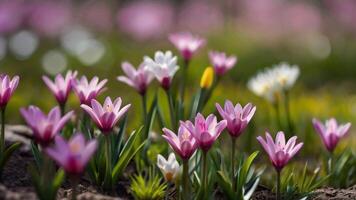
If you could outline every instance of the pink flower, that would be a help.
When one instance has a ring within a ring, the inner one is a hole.
[[[218,104],[216,102],[216,107],[222,118],[226,120],[227,122],[227,129],[231,136],[234,137],[239,137],[243,131],[245,129],[252,118],[257,108],[250,103],[248,103],[243,109],[240,104],[236,104],[235,108],[231,101],[227,100],[224,105],[224,109]]]
[[[217,119],[215,115],[211,114],[205,119],[199,112],[195,118],[195,122],[194,126],[193,123],[189,121],[184,122],[186,123],[181,123],[181,125],[185,126],[190,132],[196,140],[198,144],[198,145],[202,150],[206,152],[210,149],[221,133],[225,128],[227,125],[227,121],[223,120],[217,123]]]
[[[325,122],[325,125],[317,119],[313,119],[312,123],[315,129],[320,136],[325,146],[329,152],[333,152],[337,144],[342,137],[346,136],[351,126],[351,123],[349,123],[338,125],[338,124],[335,118],[331,118]]]
[[[79,175],[83,173],[87,164],[95,152],[97,148],[97,141],[94,139],[86,142],[84,137],[80,132],[71,137],[69,141],[67,142],[59,135],[55,137],[54,146],[46,148],[45,152],[61,166],[68,173],[74,175]]]
[[[17,87],[19,82],[19,77],[17,76],[15,76],[11,79],[11,81],[9,76],[4,74],[0,74],[0,109],[1,109],[5,108],[7,104],[14,92]]]
[[[195,52],[201,47],[205,44],[205,40],[197,36],[193,36],[191,33],[183,32],[181,33],[179,33],[171,34],[169,37],[170,42],[180,51],[185,61],[189,61]]]
[[[228,56],[224,53],[223,52],[211,51],[209,54],[210,61],[212,64],[217,75],[222,75],[232,68],[233,68],[237,61],[237,60],[236,56]]]
[[[68,71],[65,77],[64,77],[60,74],[56,75],[54,81],[51,81],[47,76],[43,76],[42,78],[45,83],[50,90],[51,90],[59,104],[63,105],[64,104],[65,104],[68,98],[70,92],[72,88],[72,82],[75,78],[77,75],[77,71],[71,72],[73,71]]]
[[[92,119],[100,130],[105,134],[106,134],[110,133],[115,125],[119,120],[127,111],[131,105],[130,103],[122,108],[121,107],[122,101],[120,97],[116,99],[113,103],[110,97],[107,97],[104,102],[103,106],[97,101],[93,98],[91,102],[91,107],[85,104],[82,104],[81,107],[90,115]]]
[[[131,37],[140,41],[160,38],[164,34],[172,27],[174,19],[174,9],[172,5],[166,1],[165,2],[161,1],[160,2],[154,1],[131,1],[118,10],[116,19],[119,30],[127,34]]]
[[[21,107],[20,111],[26,122],[32,130],[35,141],[43,146],[46,146],[50,144],[54,138],[70,119],[73,114],[73,110],[69,112],[62,117],[61,116],[60,108],[58,106],[53,108],[46,116],[38,107],[34,106],[29,106],[28,109],[22,108]]]
[[[264,149],[267,153],[268,154],[271,161],[277,171],[281,171],[286,164],[288,163],[291,158],[296,155],[302,147],[304,143],[300,143],[296,145],[297,136],[294,136],[289,139],[286,144],[284,133],[281,131],[277,133],[277,134],[275,142],[273,140],[271,136],[267,131],[266,134],[266,140],[264,140],[261,136],[257,137],[257,139],[263,147]]]
[[[99,82],[99,78],[95,76],[89,83],[87,79],[85,76],[82,76],[80,80],[73,80],[72,83],[73,89],[79,99],[81,104],[91,105],[90,104],[92,99],[94,99],[105,89],[104,87],[107,82],[107,78]]]
[[[49,37],[55,37],[62,33],[63,29],[72,23],[73,17],[72,9],[71,4],[63,1],[47,1],[43,2],[34,3],[31,7],[27,20],[30,26],[42,35]]]
[[[123,62],[122,65],[122,70],[125,72],[126,76],[119,76],[116,78],[120,81],[125,83],[130,86],[135,88],[141,95],[145,95],[148,86],[153,79],[153,75],[151,73],[145,66],[142,62],[137,70],[128,62]]]
[[[166,128],[163,128],[163,132],[166,134],[162,136],[167,140],[167,141],[173,149],[183,160],[187,160],[193,155],[199,145],[191,133],[186,127],[189,124],[181,125],[185,123],[183,122],[182,121],[178,131],[178,136],[170,130]]]

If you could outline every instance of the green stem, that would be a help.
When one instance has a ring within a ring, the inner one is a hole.
[[[233,191],[237,190],[236,189],[235,171],[235,151],[236,143],[236,139],[235,137],[231,137],[232,141],[231,152],[231,170],[232,174],[231,178],[232,176],[231,182],[232,180]]]
[[[204,151],[202,153],[202,166],[203,164],[202,169],[202,187],[204,192],[203,193],[204,195],[207,191],[207,178],[208,174],[207,167],[207,153],[208,152]]]
[[[333,152],[330,152],[329,156],[328,165],[328,171],[327,169],[328,173],[328,174],[332,174],[333,172]],[[331,180],[330,178],[329,180]]]
[[[147,97],[146,93],[142,95],[141,94],[142,99],[142,103],[143,115],[143,124],[146,125],[147,117]]]
[[[189,195],[189,160],[183,160],[183,165],[182,184],[183,192],[182,190],[183,195],[182,196],[184,200],[188,200],[190,196]]]
[[[216,76],[216,80],[215,78],[213,84],[211,87],[211,88],[208,89],[207,93],[204,97],[203,102],[203,104],[199,110],[198,110],[199,112],[204,109],[204,108],[208,102],[213,93],[215,89],[219,83],[221,79],[221,76]]]
[[[166,91],[166,92],[169,103],[170,112],[171,124],[173,130],[176,130],[176,119],[175,114],[174,103],[173,96],[171,90],[171,89],[167,90]]]
[[[49,156],[44,154],[43,159],[43,163],[42,170],[43,174],[42,179],[42,185],[45,186],[49,186],[53,178],[54,169],[53,168],[53,163],[50,157]]]
[[[279,130],[283,130],[283,128],[280,115],[279,103],[277,102],[273,104],[275,111],[276,118],[277,124]]]
[[[105,189],[110,190],[111,190],[112,186],[111,179],[112,172],[111,174],[111,146],[110,135],[105,135],[105,149],[106,167],[105,184]]]
[[[4,107],[0,110],[1,114],[1,130],[0,145],[1,147],[0,148],[1,154],[2,156],[5,150],[5,107]]]
[[[77,177],[73,177],[71,181],[72,191],[72,200],[76,200],[78,198],[76,198],[78,193],[77,188],[77,186],[79,181]]]
[[[278,200],[282,199],[280,197],[280,185],[281,179],[280,175],[281,171],[277,170],[277,188],[276,195],[276,199]]]
[[[285,96],[285,100],[284,103],[286,115],[289,131],[289,134],[293,134],[294,130],[294,126],[293,122],[291,118],[290,111],[289,93],[290,92],[286,91],[284,92]]]
[[[61,113],[61,117],[62,116],[65,114],[65,110],[66,104],[64,103],[60,103],[59,105]]]
[[[189,60],[184,60],[184,64],[183,69],[181,82],[180,89],[180,96],[181,102],[184,102],[184,98],[185,94],[186,83],[187,73],[189,65]]]

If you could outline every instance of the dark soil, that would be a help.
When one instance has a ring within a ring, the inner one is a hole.
[[[346,189],[336,189],[328,187],[326,188],[317,189],[312,195],[309,199],[316,200],[356,200],[356,185]],[[273,193],[269,190],[268,189],[259,187],[253,195],[252,198],[254,200],[275,200],[275,194]]]

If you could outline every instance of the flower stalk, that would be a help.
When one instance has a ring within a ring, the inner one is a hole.
[[[289,92],[285,90],[284,93],[284,98],[285,96],[284,103],[284,104],[286,116],[288,127],[289,133],[294,133],[294,126],[293,122],[291,118],[290,109],[290,103]]]
[[[171,89],[167,89],[169,90],[165,90],[167,95],[170,111],[171,125],[173,130],[176,130],[176,121],[175,110],[173,97]]]
[[[281,171],[280,170],[276,170],[277,174],[277,180],[276,195],[276,199],[279,200],[281,199],[280,192],[281,175]]]
[[[182,194],[183,194],[182,196],[184,200],[188,200],[189,198],[189,160],[183,160],[183,166],[182,183],[182,187],[183,189]]]
[[[0,148],[1,154],[2,156],[5,150],[5,110],[6,110],[4,106],[3,109],[2,107],[0,111],[1,117],[1,136],[0,140],[1,138],[1,144],[0,142],[1,147]]]
[[[190,61],[185,59],[184,61],[184,65],[182,71],[183,69],[182,74],[182,76],[180,88],[180,98],[181,102],[184,102],[185,93],[186,85],[187,74]]]
[[[277,127],[279,130],[283,130],[283,128],[281,120],[280,111],[279,104],[280,103],[276,102],[274,103],[273,104],[273,105],[275,112],[276,121]]]
[[[232,172],[231,179],[232,183],[233,191],[236,191],[236,187],[235,174],[235,153],[236,143],[236,139],[235,137],[231,137],[231,146],[232,144],[231,149],[231,174]]]
[[[204,193],[207,191],[207,178],[208,174],[207,167],[207,151],[204,151],[203,149],[202,154],[202,186]]]
[[[78,192],[77,187],[79,180],[77,177],[72,177],[71,180],[72,194],[71,198],[72,200],[76,200],[77,194]]]
[[[111,179],[112,170],[111,167],[111,146],[110,135],[105,135],[105,150],[106,168],[106,172],[104,188],[110,190],[112,186]]]
[[[143,124],[145,124],[146,126],[147,120],[147,96],[148,95],[145,94],[141,95],[142,104],[143,114]]]

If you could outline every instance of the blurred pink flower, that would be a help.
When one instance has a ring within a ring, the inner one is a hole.
[[[113,13],[109,3],[99,2],[87,2],[87,3],[81,6],[78,10],[80,20],[86,25],[87,25],[96,31],[99,31],[108,32],[112,30],[114,19]]]
[[[198,113],[196,117],[195,118],[195,122],[194,124],[189,121],[184,122],[186,123],[181,123],[181,125],[185,126],[190,132],[193,136],[202,150],[206,152],[209,150],[220,135],[227,125],[227,121],[223,120],[217,123],[217,119],[215,115],[211,114],[205,119],[204,116],[199,113]]]
[[[90,104],[92,99],[94,99],[105,89],[104,87],[107,82],[107,78],[99,82],[99,78],[95,76],[89,83],[88,79],[84,76],[82,76],[80,80],[73,80],[72,83],[73,90],[76,94],[79,99],[81,104],[91,105]]]
[[[167,128],[163,128],[163,132],[166,134],[161,137],[165,138],[175,152],[184,160],[189,160],[189,158],[193,155],[199,145],[191,133],[186,127],[189,124],[183,125],[182,124],[182,123],[186,123],[182,121],[178,131],[178,136],[173,132]]]
[[[137,1],[126,5],[118,11],[117,16],[117,22],[120,30],[136,39],[141,40],[145,40],[159,37],[168,32],[173,24],[174,11],[172,6],[170,4],[162,2],[148,1],[139,2]]]
[[[330,11],[332,18],[332,19],[336,19],[337,26],[341,24],[343,29],[349,30],[356,31],[356,20],[355,22],[356,16],[356,1],[352,0],[344,0],[340,1],[330,0],[326,0],[326,4]]]
[[[123,62],[122,65],[122,69],[126,75],[127,76],[118,76],[117,78],[118,80],[127,84],[130,86],[135,88],[141,95],[145,95],[148,86],[153,79],[153,76],[151,72],[145,67],[144,63],[141,63],[137,70],[128,62]]]
[[[238,16],[237,22],[240,29],[245,30],[253,34],[266,37],[269,39],[277,37],[280,37],[281,32],[283,31],[281,19],[281,14],[284,8],[283,0],[252,0],[254,1],[246,0],[241,0],[239,7],[240,14]]]
[[[127,112],[131,105],[132,104],[129,104],[121,108],[122,102],[121,98],[120,97],[116,99],[115,98],[114,104],[112,101],[110,97],[107,97],[102,107],[100,103],[94,99],[91,102],[91,107],[87,106],[89,105],[82,104],[81,107],[82,108],[90,115],[92,119],[100,130],[101,130],[103,134],[109,134],[112,130],[113,128],[123,115]]]
[[[216,30],[222,26],[223,26],[224,17],[221,11],[218,6],[218,4],[214,5],[214,3],[201,0],[197,0],[193,1],[187,1],[187,3],[183,5],[178,14],[178,18],[179,28],[189,30],[194,32],[203,33]]]
[[[196,51],[200,48],[205,44],[205,40],[203,38],[196,36],[192,35],[191,33],[185,32],[180,32],[182,33],[178,33],[170,34],[169,37],[170,42],[181,52],[182,56],[186,62],[188,62]]]
[[[39,2],[34,4],[30,7],[29,24],[33,28],[39,33],[45,36],[54,37],[58,35],[62,32],[64,28],[72,23],[72,9],[69,3],[58,1],[47,1],[43,2]]]
[[[292,137],[286,142],[284,133],[281,131],[279,132],[278,132],[276,137],[275,142],[273,140],[271,136],[267,131],[266,134],[266,139],[264,139],[260,136],[257,137],[257,139],[260,143],[266,152],[268,154],[269,158],[277,171],[281,171],[285,165],[289,162],[289,160],[295,156],[303,146],[303,143],[299,143],[296,145],[297,136]]]
[[[339,126],[335,118],[332,118],[326,121],[325,124],[314,118],[312,122],[315,129],[320,136],[325,146],[329,152],[333,152],[340,139],[346,136],[351,126],[351,123],[341,124]]]
[[[235,107],[234,106],[231,101],[227,100],[225,103],[224,109],[218,104],[216,102],[216,107],[218,111],[224,120],[225,119],[227,122],[227,129],[229,133],[232,137],[239,137],[247,126],[250,121],[252,118],[257,108],[250,103],[249,103],[244,107],[237,103]]]
[[[45,115],[38,107],[34,106],[30,106],[26,109],[21,107],[20,111],[23,117],[28,125],[32,130],[35,141],[43,146],[47,146],[51,143],[54,138],[70,119],[74,112],[72,111],[69,112],[62,117],[61,116],[61,112],[59,106],[55,107],[50,111],[48,115]]]
[[[222,75],[226,73],[229,70],[234,67],[237,61],[237,60],[236,56],[228,56],[224,53],[222,52],[213,51],[209,52],[209,58],[214,68],[216,74],[221,76]]]
[[[312,33],[317,32],[321,30],[321,15],[318,9],[308,3],[304,3],[298,2],[300,3],[287,3],[283,11],[283,15],[281,19],[285,20],[284,21],[284,27],[290,32],[296,34],[301,34]]]
[[[96,150],[98,145],[96,140],[94,139],[87,142],[82,134],[83,133],[77,133],[71,137],[68,142],[64,140],[61,136],[57,135],[54,141],[54,146],[48,147],[44,150],[48,155],[57,162],[59,166],[63,168],[68,174],[73,175],[81,175],[84,171],[86,166],[92,157]]]
[[[64,105],[66,102],[68,98],[70,92],[72,88],[72,81],[76,78],[77,74],[77,71],[71,72],[73,71],[68,71],[65,77],[64,77],[60,74],[56,75],[54,81],[51,80],[46,76],[41,77],[47,86],[51,91],[55,97],[57,101],[60,105]]]
[[[22,1],[12,0],[4,1],[6,0],[0,2],[0,33],[8,33],[14,31],[21,25],[22,25],[23,19],[25,13],[25,9],[23,3],[20,2]]]
[[[17,87],[19,82],[19,76],[15,76],[11,79],[8,75],[2,74],[0,74],[0,109],[4,109],[6,106],[10,99]]]

